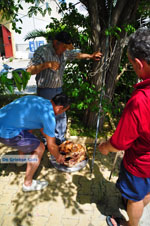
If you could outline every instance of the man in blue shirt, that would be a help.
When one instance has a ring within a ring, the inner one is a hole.
[[[47,141],[47,147],[50,152],[56,159],[58,163],[64,163],[64,156],[59,153],[59,148],[56,144],[55,139],[55,131],[56,123],[55,116],[64,112],[68,109],[70,105],[70,101],[68,97],[62,93],[60,93],[54,97],[51,101],[37,96],[25,96],[14,101],[0,109],[0,142],[6,145],[17,149],[23,154],[31,154],[30,160],[27,164],[26,173],[23,186],[23,191],[41,190],[49,184],[45,181],[41,181],[33,180],[32,178],[38,167],[45,149],[44,145],[37,137],[32,134],[29,130],[40,129],[42,133],[45,137]],[[37,159],[38,160],[35,162],[31,160]]]

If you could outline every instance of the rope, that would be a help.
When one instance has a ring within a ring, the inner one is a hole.
[[[103,90],[106,75],[106,71],[104,68],[102,76],[102,87],[100,97],[99,109],[97,119],[96,134],[94,146],[93,157],[91,167],[91,177],[92,175],[94,166],[95,158],[96,151],[97,141],[98,134],[100,121],[100,118],[101,114],[100,116],[102,105],[102,101],[104,93],[104,88]],[[108,64],[107,63],[107,57],[109,46],[109,36],[106,37],[106,42],[105,47],[106,45],[106,50],[104,60],[104,65]],[[110,27],[111,18],[112,4],[113,1],[111,1],[110,10],[109,12],[108,27]]]
[[[100,114],[102,106],[102,98],[103,94],[101,90],[100,98],[99,109],[97,120],[96,132],[96,136],[94,146],[93,157],[91,167],[91,174],[92,176],[95,159],[96,149],[97,144],[97,140],[99,128],[100,120]]]

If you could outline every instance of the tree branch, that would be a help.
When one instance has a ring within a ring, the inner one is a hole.
[[[91,20],[90,19],[91,24],[92,32],[91,30],[92,34],[92,38],[94,45],[95,49],[93,50],[97,51],[100,47],[99,39],[99,35],[101,30],[100,24],[99,17],[98,5],[97,0],[93,0],[91,1],[89,0],[89,5],[88,3],[89,9],[89,13]]]
[[[115,83],[117,83],[124,72],[127,71],[127,66],[128,68],[129,63],[126,63],[122,70],[120,74],[118,74],[116,78]]]
[[[129,0],[124,1],[122,0],[118,0],[116,5],[112,12],[112,15],[111,26],[113,26],[117,25],[119,19],[121,14],[122,14],[122,12],[124,8],[128,1]],[[130,5],[129,3],[128,5]]]
[[[125,22],[127,23],[129,19],[131,21],[135,15],[135,13],[137,10],[137,8],[139,4],[140,0],[131,0],[133,1],[128,0],[124,1],[120,0],[118,0],[116,5],[114,9],[113,10],[112,15],[111,26],[119,26],[119,25],[124,23]]]

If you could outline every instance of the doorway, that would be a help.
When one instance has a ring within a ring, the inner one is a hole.
[[[4,25],[0,25],[0,56],[4,56],[6,58],[13,57],[12,43],[11,38],[11,33]]]

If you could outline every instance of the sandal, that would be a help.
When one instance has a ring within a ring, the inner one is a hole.
[[[120,226],[120,220],[122,220],[122,219],[117,217],[115,218],[112,216],[107,216],[106,219],[107,225],[110,226],[114,226],[111,220],[112,219],[114,219],[116,221],[117,225],[118,226]]]

